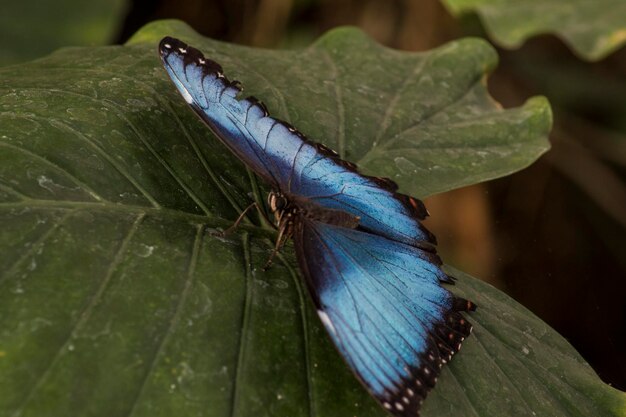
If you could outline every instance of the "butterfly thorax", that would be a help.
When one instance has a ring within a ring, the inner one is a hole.
[[[351,228],[356,228],[359,223],[359,217],[341,210],[330,209],[315,203],[311,199],[299,196],[290,195],[275,191],[268,193],[268,204],[270,209],[274,215],[276,227],[287,237],[291,235],[294,225],[299,221],[309,220]]]

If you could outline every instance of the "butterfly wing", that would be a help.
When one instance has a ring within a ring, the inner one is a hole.
[[[287,123],[269,116],[264,106],[255,98],[237,99],[241,89],[238,83],[230,81],[224,76],[220,65],[204,57],[201,52],[174,38],[166,37],[160,42],[159,51],[166,70],[181,94],[199,116],[231,151],[277,190],[285,194],[307,198],[326,208],[342,210],[360,217],[360,227],[371,232],[418,247],[431,248],[436,240],[418,221],[426,216],[426,210],[420,201],[404,195],[396,193],[397,185],[390,180],[365,176],[357,172],[354,165],[339,158],[337,154],[322,145],[308,140],[299,132]]]
[[[441,262],[436,255],[412,246],[360,231],[304,219],[297,224],[294,239],[299,263],[317,307],[319,315],[339,351],[362,382],[380,403],[397,416],[416,416],[423,400],[436,381],[442,365],[460,349],[461,343],[470,333],[472,327],[459,312],[475,308],[472,303],[451,294],[441,283],[451,283],[450,279],[440,268]]]

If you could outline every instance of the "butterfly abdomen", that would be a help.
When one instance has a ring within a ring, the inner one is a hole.
[[[344,227],[352,229],[356,228],[359,224],[359,217],[342,210],[330,209],[315,203],[308,199],[299,198],[298,196],[291,196],[287,198],[290,200],[289,206],[293,207],[297,207],[298,213],[302,218],[312,221],[318,221],[327,224]]]

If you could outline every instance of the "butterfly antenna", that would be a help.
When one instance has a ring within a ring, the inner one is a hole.
[[[251,204],[245,209],[242,212],[236,220],[231,226],[224,230],[220,232],[218,232],[215,234],[221,237],[224,237],[235,231],[245,216],[248,211],[254,207],[258,208],[258,203],[254,202]]]

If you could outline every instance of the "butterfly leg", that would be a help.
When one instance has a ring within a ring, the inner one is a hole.
[[[261,211],[257,203],[255,201],[251,204],[246,208],[245,208],[236,220],[231,226],[224,230],[220,232],[217,232],[214,234],[220,237],[224,237],[233,232],[239,225],[245,216],[248,211],[254,207],[255,207]]]
[[[264,271],[268,270],[271,266],[274,258],[277,253],[281,250],[284,244],[289,237],[292,232],[286,227],[284,226],[279,228],[279,233],[274,247],[266,263],[263,268]]]
[[[275,228],[276,228],[276,224],[269,218],[265,210],[263,210],[257,203],[257,208],[259,212],[263,218],[267,223],[269,225]]]

